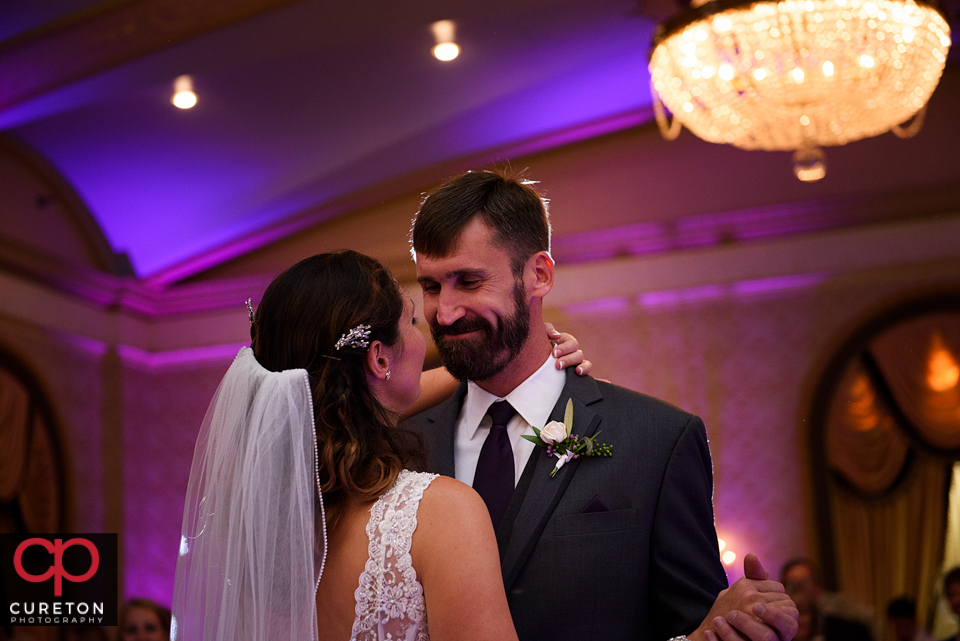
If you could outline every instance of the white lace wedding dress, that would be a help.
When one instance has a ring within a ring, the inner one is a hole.
[[[356,592],[356,616],[350,641],[429,641],[423,589],[412,566],[410,551],[412,536],[416,528],[419,503],[425,490],[438,475],[403,470],[391,488],[381,495],[372,508],[366,530],[369,540],[369,555]]]

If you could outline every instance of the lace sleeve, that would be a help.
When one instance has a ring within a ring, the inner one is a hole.
[[[356,593],[356,617],[351,637],[358,641],[428,641],[423,589],[412,566],[410,551],[412,537],[417,525],[417,510],[424,492],[436,475],[403,471],[394,486],[378,499],[371,509],[371,515],[366,529],[369,540],[369,556]]]

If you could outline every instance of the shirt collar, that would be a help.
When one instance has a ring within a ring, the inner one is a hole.
[[[471,438],[476,433],[491,404],[498,400],[507,400],[527,424],[541,428],[545,425],[563,390],[566,379],[565,371],[556,369],[557,359],[550,355],[541,367],[503,398],[491,394],[472,381],[468,381],[466,396],[463,407],[464,416],[468,418]]]

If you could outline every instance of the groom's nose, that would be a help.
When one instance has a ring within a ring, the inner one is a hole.
[[[449,290],[445,291],[441,290],[440,294],[437,297],[437,302],[436,321],[439,325],[448,326],[461,318],[465,315],[465,310],[459,298],[455,292]]]

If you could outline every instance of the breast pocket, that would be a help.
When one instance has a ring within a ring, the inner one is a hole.
[[[555,536],[568,536],[620,531],[634,529],[640,526],[640,512],[636,507],[626,509],[566,515],[555,517],[553,527]]]

